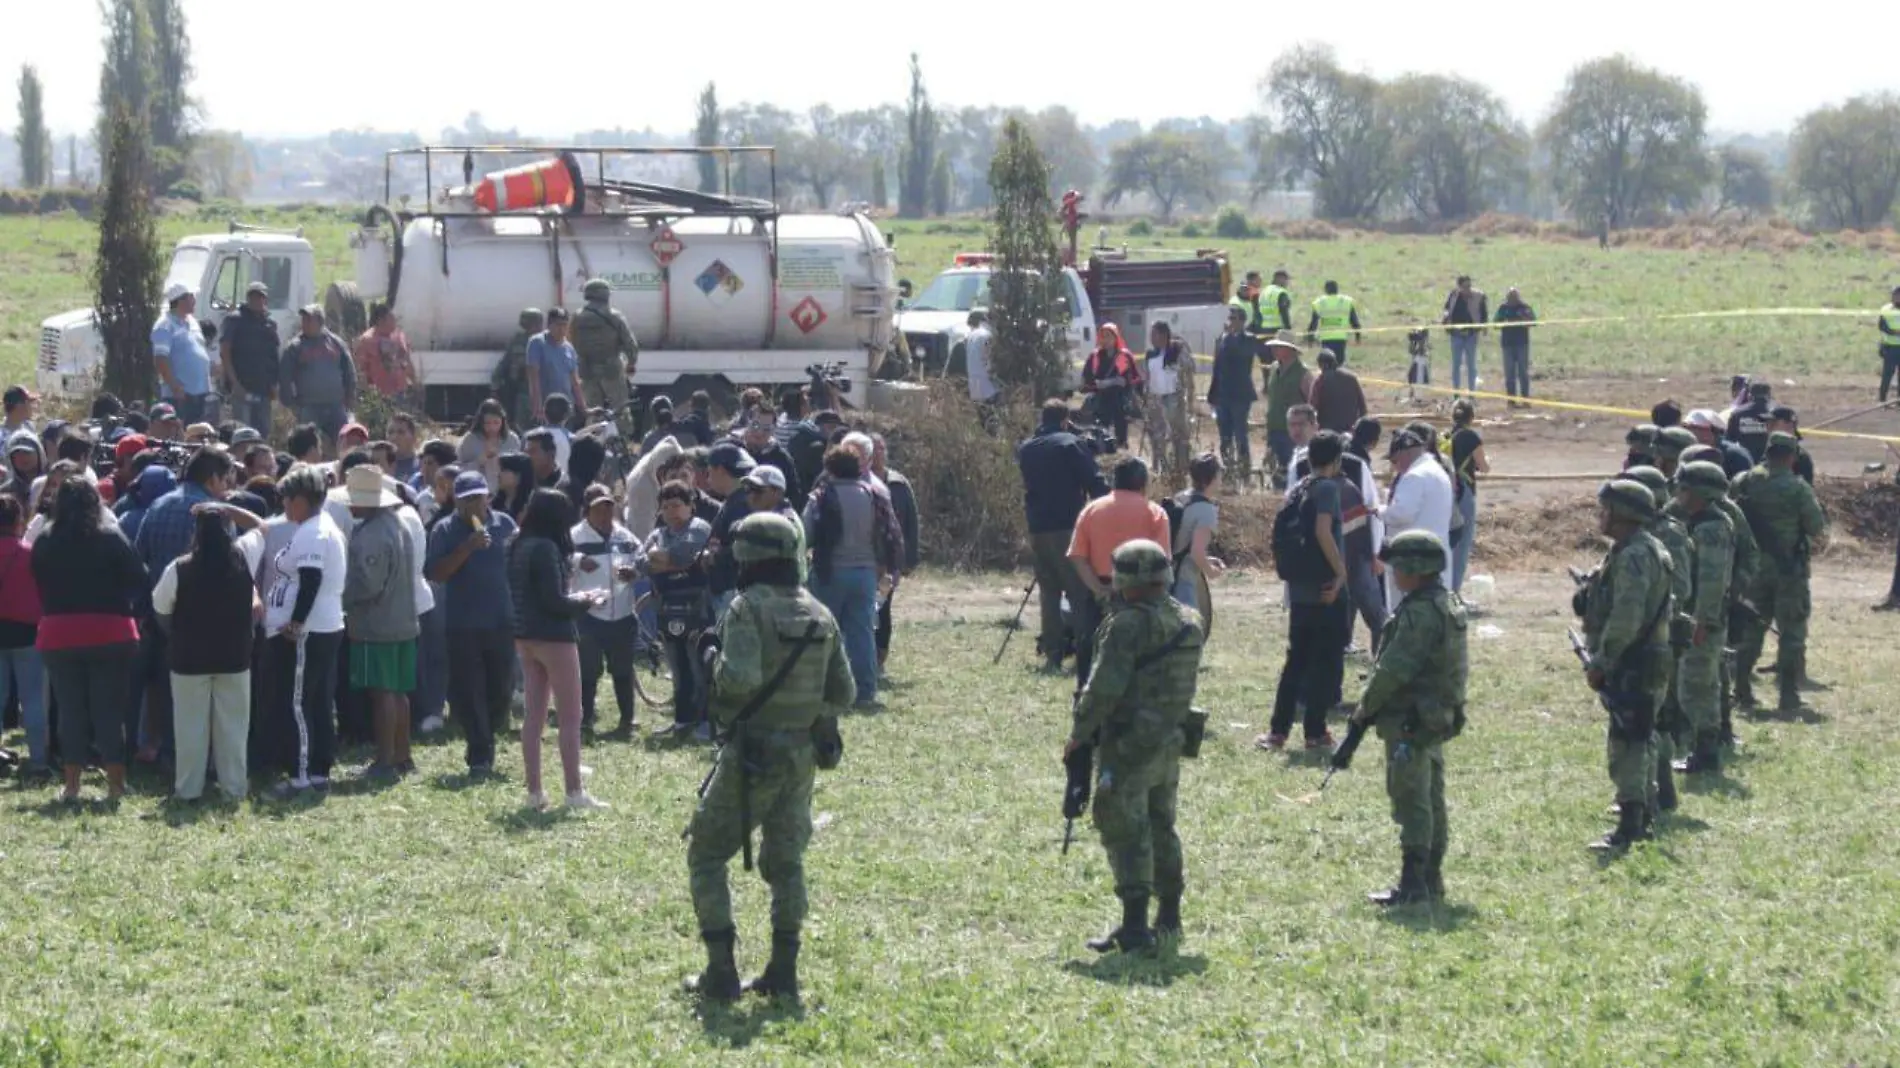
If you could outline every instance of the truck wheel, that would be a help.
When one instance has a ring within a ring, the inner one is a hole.
[[[739,391],[735,390],[731,382],[721,376],[695,375],[682,375],[671,384],[656,391],[667,395],[673,400],[676,413],[683,411],[693,393],[702,389],[710,395],[715,412],[729,416],[737,413]]]
[[[326,327],[345,339],[353,339],[368,329],[367,307],[353,281],[339,281],[331,284],[326,290],[324,304]]]
[[[966,345],[960,342],[952,348],[944,369],[944,377],[968,377]]]

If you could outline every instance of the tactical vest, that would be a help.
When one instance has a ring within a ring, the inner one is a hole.
[[[1318,318],[1317,338],[1322,341],[1344,341],[1349,337],[1351,320],[1354,304],[1352,298],[1339,294],[1327,294],[1315,299],[1311,308]]]

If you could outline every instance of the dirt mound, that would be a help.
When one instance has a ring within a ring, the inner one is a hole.
[[[1523,216],[1488,212],[1453,229],[1452,236],[1468,238],[1518,237],[1552,241],[1575,240],[1584,236],[1572,228],[1560,223],[1540,221]]]
[[[1817,495],[1830,520],[1833,538],[1830,554],[1837,550],[1860,551],[1872,555],[1886,556],[1900,534],[1900,486],[1885,481],[1875,482],[1851,478],[1821,477],[1816,480]]]
[[[1292,220],[1274,225],[1274,232],[1280,239],[1295,241],[1335,241],[1341,237],[1341,230],[1329,223],[1322,220]]]

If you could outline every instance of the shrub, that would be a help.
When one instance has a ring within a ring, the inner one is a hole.
[[[1239,206],[1230,205],[1221,209],[1217,216],[1214,226],[1215,236],[1230,240],[1238,240],[1261,237],[1264,233],[1262,229],[1251,222]]]
[[[1148,219],[1142,218],[1132,223],[1127,229],[1128,236],[1139,237],[1148,237],[1153,235],[1154,227]]]
[[[1197,222],[1189,222],[1180,229],[1180,237],[1188,239],[1197,239],[1204,236],[1204,232]]]
[[[187,200],[198,204],[204,200],[204,193],[198,183],[190,179],[183,179],[172,184],[167,191],[166,195],[172,199]]]

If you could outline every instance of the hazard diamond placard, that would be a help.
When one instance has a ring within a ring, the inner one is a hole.
[[[684,251],[685,246],[669,227],[662,227],[649,244],[659,266],[667,266]]]
[[[813,297],[807,296],[790,310],[789,315],[792,322],[803,334],[808,334],[823,324],[827,318],[825,311]]]

